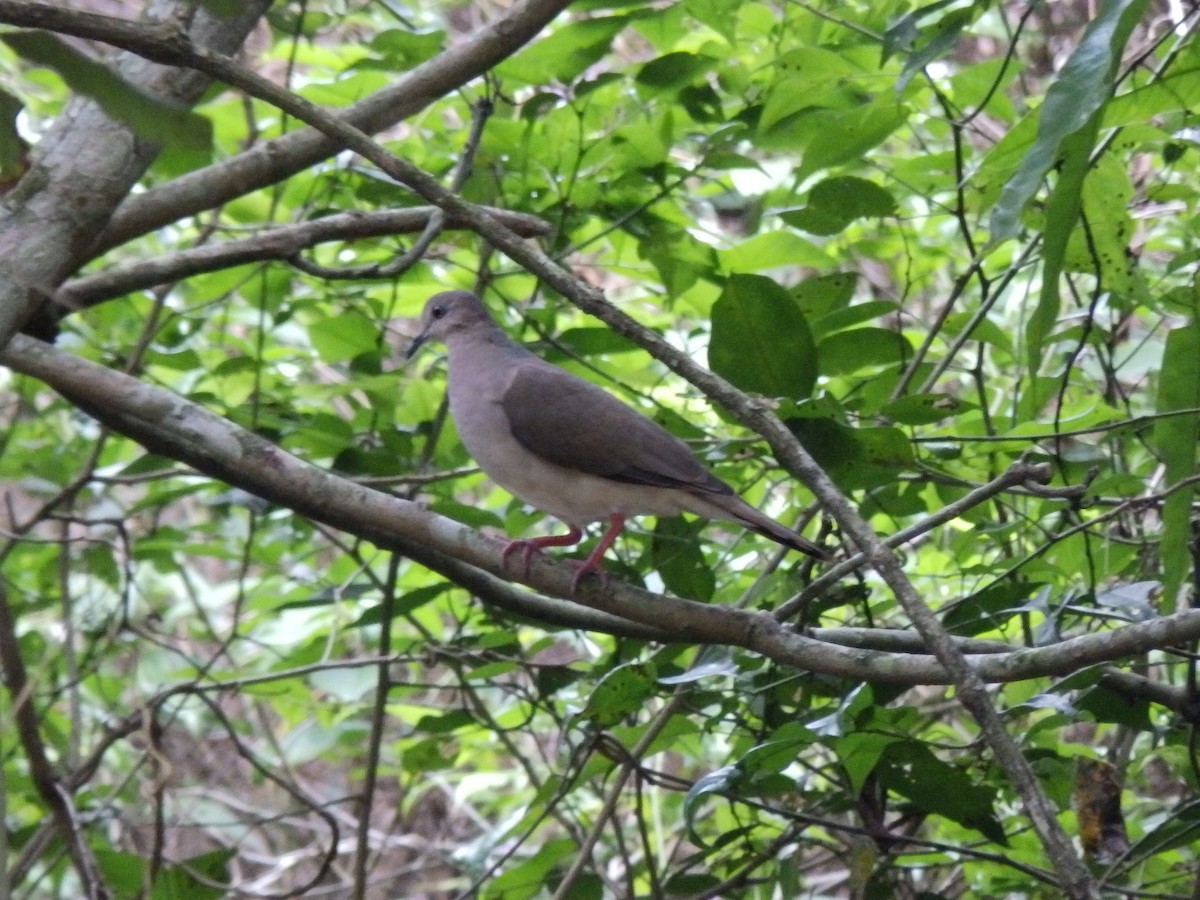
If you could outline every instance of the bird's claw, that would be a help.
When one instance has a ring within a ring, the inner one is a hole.
[[[522,578],[528,579],[530,573],[532,556],[536,553],[540,553],[541,548],[534,540],[522,539],[509,542],[500,553],[501,569],[507,569],[509,557],[516,551],[520,551],[523,568]]]

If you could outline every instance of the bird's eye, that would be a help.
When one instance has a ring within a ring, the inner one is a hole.
[[[446,307],[442,306],[436,306],[431,311],[431,316],[435,319],[440,319],[444,317],[446,313]]]

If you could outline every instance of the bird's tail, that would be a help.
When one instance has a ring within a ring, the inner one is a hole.
[[[784,546],[797,550],[822,561],[829,561],[832,557],[831,553],[805,537],[775,521],[741,499],[735,493],[726,495],[718,495],[706,494],[698,498],[703,504],[712,508],[710,512],[695,511],[711,518],[732,520],[738,522],[747,528]]]

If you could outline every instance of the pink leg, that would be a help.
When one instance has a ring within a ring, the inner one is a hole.
[[[508,557],[516,550],[520,549],[523,566],[524,577],[528,578],[531,560],[533,554],[548,546],[569,546],[578,543],[583,537],[582,531],[572,525],[569,532],[565,535],[551,536],[510,541],[503,550],[501,556],[502,568],[507,566]]]
[[[623,529],[626,517],[623,513],[614,513],[609,520],[609,527],[603,535],[596,546],[584,561],[572,580],[572,591],[577,592],[581,577],[589,572],[597,572],[603,581],[607,579],[607,574],[604,570],[602,560],[603,556],[612,545]]]

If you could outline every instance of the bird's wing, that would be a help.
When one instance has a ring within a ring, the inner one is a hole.
[[[514,367],[512,377],[501,401],[515,440],[539,457],[562,467],[621,482],[717,494],[732,493],[731,489],[702,466],[683,443],[661,427],[591,383],[536,358]]]

